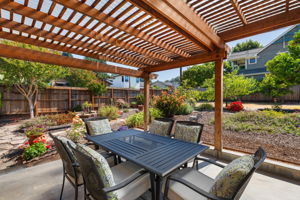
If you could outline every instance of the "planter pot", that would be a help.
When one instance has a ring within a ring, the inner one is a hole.
[[[131,104],[132,109],[133,108],[137,108],[137,105],[135,104]]]
[[[138,109],[141,111],[143,111],[144,107],[144,105],[138,105]]]
[[[39,135],[30,136],[28,137],[29,139],[28,138],[29,145],[32,145],[35,140],[42,141],[40,140],[46,139],[46,137],[44,133],[42,133]]]

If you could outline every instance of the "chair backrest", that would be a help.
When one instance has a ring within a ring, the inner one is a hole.
[[[199,143],[200,141],[204,125],[200,123],[188,121],[177,121],[175,124],[174,136],[176,139],[180,139],[186,141],[195,143]]]
[[[114,185],[114,181],[112,179],[109,184],[108,182],[110,178],[105,176],[106,173],[111,172],[109,167],[108,164],[102,168],[99,169],[99,163],[96,164],[96,163],[98,159],[95,160],[95,157],[99,157],[102,161],[102,163],[105,159],[104,157],[102,158],[100,154],[93,150],[88,147],[83,147],[83,145],[77,145],[77,148],[71,147],[73,152],[74,152],[76,159],[79,164],[84,181],[85,186],[88,191],[93,198],[97,200],[110,200],[115,198],[115,193],[108,193],[108,194],[103,191],[103,188],[108,187],[110,187]],[[91,154],[96,154],[98,155],[92,156],[88,154],[92,152]]]
[[[149,127],[149,132],[151,133],[160,135],[165,136],[170,136],[174,122],[174,120],[173,119],[165,118],[155,118],[151,123]]]
[[[108,119],[105,117],[95,117],[91,118],[87,118],[82,120],[85,122],[87,133],[89,135],[95,135],[95,131],[96,132],[97,132],[96,134],[103,134],[107,133],[112,132],[112,130],[109,123]],[[92,127],[93,125],[94,124],[98,122],[100,124],[96,127]]]
[[[61,136],[59,140],[59,138],[49,133],[50,136],[53,140],[57,150],[63,163],[64,169],[67,174],[74,178],[77,178],[77,172],[74,166],[74,163],[76,163],[76,160],[72,151],[70,151],[69,147],[68,147],[66,142],[70,141],[70,144],[77,146],[74,143],[66,138],[64,139],[66,140],[62,141],[63,138]]]
[[[240,198],[249,182],[254,173],[262,164],[266,158],[266,154],[263,148],[259,147],[256,152],[255,152],[253,157],[254,161],[254,165],[252,169],[251,169],[249,173],[244,179],[238,187],[238,189],[234,195],[233,198],[235,200],[241,199]]]

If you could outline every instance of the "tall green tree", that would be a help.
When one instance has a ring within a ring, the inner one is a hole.
[[[15,87],[17,91],[25,97],[28,103],[31,118],[35,117],[34,116],[34,108],[36,104],[39,92],[40,89],[48,87],[51,80],[59,78],[63,78],[67,72],[64,68],[59,66],[39,63],[35,62],[30,62],[21,60],[5,58],[0,58],[0,72],[3,77],[0,82],[10,87]],[[1,43],[14,46],[36,50],[44,52],[53,52],[47,49],[25,44],[10,41],[2,40]]]
[[[225,99],[230,100],[237,100],[241,97],[256,92],[257,88],[257,82],[255,79],[251,78],[247,78],[241,75],[237,75],[237,71],[233,71],[235,72],[229,73],[224,75],[223,82],[223,95]],[[203,85],[206,89],[206,90],[203,94],[203,95],[206,99],[210,101],[214,100],[215,96],[215,79],[214,77],[210,79],[206,79]]]
[[[284,83],[288,86],[297,85],[295,84],[300,84],[300,30],[294,34],[294,39],[289,42],[288,47],[288,52],[285,53],[281,53],[277,55],[271,60],[266,63],[267,69],[274,76],[280,81]]]
[[[189,68],[183,72],[183,81],[185,84],[187,86],[195,88],[198,87],[202,87],[204,82],[206,79],[210,79],[213,77],[215,68],[215,64],[212,62],[208,62],[210,63],[207,63],[199,65],[195,65]],[[231,63],[227,61],[225,61],[224,64],[224,74],[233,72],[235,69],[235,67],[231,65]]]
[[[258,41],[248,40],[247,41],[240,43],[238,43],[234,46],[232,51],[235,52],[237,52],[249,50],[257,48],[259,48],[263,47]]]
[[[259,84],[259,91],[263,94],[267,96],[270,96],[274,100],[279,97],[287,94],[291,92],[290,91],[287,84],[280,80],[275,76],[272,74],[266,74],[266,75],[263,79]]]

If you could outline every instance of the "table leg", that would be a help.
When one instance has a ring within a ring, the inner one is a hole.
[[[162,200],[161,190],[162,186],[162,180],[163,180],[160,176],[156,176],[156,192],[155,190],[156,196],[156,200]]]
[[[155,174],[151,173],[150,174],[151,188],[151,199],[154,200],[155,200]]]

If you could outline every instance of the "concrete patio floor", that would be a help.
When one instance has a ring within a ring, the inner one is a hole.
[[[9,173],[0,175],[0,200],[58,200],[60,192],[62,180],[62,164],[60,160],[58,160],[32,167],[10,172]],[[291,181],[256,173],[251,180],[241,199],[244,200],[300,200],[300,184]],[[204,172],[213,177],[221,170],[213,165],[203,165],[200,171]],[[66,181],[63,199],[68,200],[74,199],[74,188]],[[150,194],[145,194],[143,197],[144,200],[150,199]],[[81,189],[79,199],[83,199],[83,193]]]

